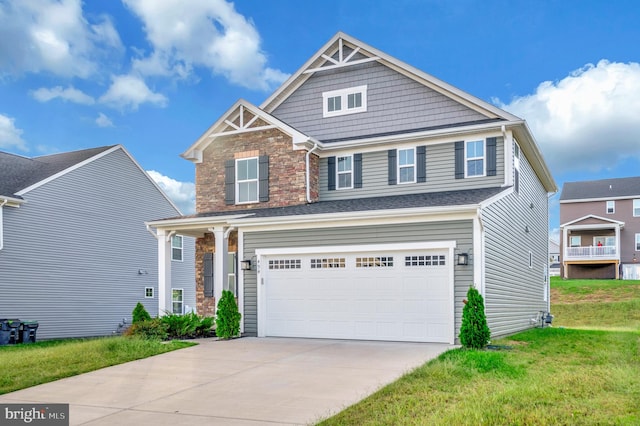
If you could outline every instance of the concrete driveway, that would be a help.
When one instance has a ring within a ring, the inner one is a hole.
[[[340,411],[428,360],[453,347],[445,344],[429,344],[282,338],[255,338],[247,337],[230,341],[200,340],[197,346],[92,372],[0,396],[0,403],[70,403],[70,425],[213,425],[310,424]]]

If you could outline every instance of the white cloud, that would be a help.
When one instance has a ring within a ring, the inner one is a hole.
[[[235,84],[254,89],[268,90],[284,81],[289,76],[278,70],[266,67],[267,57],[260,47],[261,40],[254,24],[236,11],[232,3],[221,0],[192,0],[186,3],[182,0],[122,0],[143,22],[147,37],[153,48],[153,52],[149,56],[133,61],[134,68],[145,75],[174,75],[183,78],[190,75],[194,67],[206,67],[216,74],[221,74]]]
[[[114,127],[113,123],[110,118],[103,113],[101,111],[95,121],[98,126],[101,127]]]
[[[195,184],[190,182],[181,182],[173,179],[153,170],[147,171],[150,176],[163,190],[172,201],[176,204],[183,214],[191,214],[195,212]]]
[[[68,77],[75,76],[85,78],[100,70],[96,59],[122,48],[120,39],[110,20],[105,17],[99,17],[100,21],[91,25],[83,15],[81,0],[23,0],[8,2],[0,2],[0,69],[11,74],[20,74],[24,72],[50,72],[56,75]]]
[[[47,102],[56,98],[60,98],[65,101],[69,101],[75,103],[87,105],[91,105],[95,103],[95,100],[90,96],[77,89],[70,86],[65,89],[60,86],[56,86],[50,89],[41,88],[31,92],[31,95],[37,100],[41,102]]]
[[[112,84],[106,93],[99,98],[100,102],[113,107],[123,109],[130,108],[136,110],[140,104],[149,103],[162,107],[166,106],[168,102],[167,98],[161,94],[152,92],[146,84],[141,78],[131,75],[112,76]]]
[[[27,152],[27,147],[25,142],[22,137],[23,130],[19,129],[15,127],[15,119],[9,117],[4,115],[0,114],[0,148],[16,148]]]
[[[613,169],[620,160],[633,156],[640,158],[640,120],[637,115],[640,110],[640,63],[618,63],[602,60],[595,65],[589,64],[557,82],[546,81],[539,85],[534,94],[513,99],[508,105],[496,100],[500,107],[527,120],[550,166],[554,173],[575,170],[597,171],[604,169]]]

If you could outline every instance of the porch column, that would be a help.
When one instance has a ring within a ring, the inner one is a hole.
[[[620,263],[621,259],[620,252],[620,225],[616,225],[615,228],[616,251],[616,257],[617,261],[615,264],[615,280],[619,279]]]
[[[565,228],[562,228],[562,235],[561,244],[562,248],[561,252],[562,262],[562,270],[563,278],[566,279],[568,278],[568,270],[567,272],[568,267],[566,262],[568,242],[567,243],[568,233],[567,227],[563,227]]]
[[[228,235],[225,235],[225,228],[222,226],[216,226],[216,227],[208,229],[213,233],[215,245],[214,266],[214,293],[216,308],[222,296],[222,292],[226,282],[227,270],[227,264],[226,260],[228,256]]]
[[[157,232],[158,252],[158,317],[172,312],[171,281],[171,238],[174,233],[159,228]]]

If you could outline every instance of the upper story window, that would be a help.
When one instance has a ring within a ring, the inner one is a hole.
[[[236,161],[236,185],[237,203],[247,203],[258,202],[258,157],[252,157],[254,158],[238,159]]]
[[[415,148],[410,148],[406,149],[398,149],[398,183],[416,183],[415,174],[415,164],[416,166],[415,157]]]
[[[336,171],[337,175],[337,189],[348,189],[353,188],[353,156],[344,156],[342,157],[337,157],[337,167]]]
[[[570,247],[580,247],[581,245],[581,236],[577,235],[578,236],[570,236]]]
[[[485,176],[485,153],[484,140],[479,140],[477,141],[467,141],[465,145],[465,177]]]
[[[615,212],[615,201],[611,200],[610,201],[606,201],[606,213],[609,214],[614,214]]]
[[[636,217],[640,216],[640,199],[634,199],[633,202],[633,216]]]
[[[175,261],[183,261],[183,237],[179,235],[173,235],[171,238],[171,259]]]
[[[329,117],[342,115],[361,112],[365,112],[367,109],[367,85],[352,88],[342,89],[323,93],[323,117]]]

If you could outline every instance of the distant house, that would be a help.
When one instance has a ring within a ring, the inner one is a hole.
[[[160,289],[170,289],[173,263],[166,261],[170,248],[165,236],[175,233],[196,237],[197,307],[200,313],[211,313],[224,288],[236,293],[242,313],[242,330],[246,335],[435,342],[453,343],[459,333],[464,300],[471,285],[484,295],[488,321],[494,337],[530,328],[537,312],[548,309],[548,194],[557,188],[527,124],[521,119],[394,58],[346,34],[337,33],[259,107],[243,100],[237,101],[181,155],[196,165],[196,215],[149,222],[159,235]]]
[[[564,183],[560,199],[561,247],[562,275],[566,278],[571,278],[640,279],[640,177],[623,178]]]
[[[560,276],[560,243],[550,239],[549,242],[549,276]]]
[[[116,145],[30,158],[0,152],[0,318],[15,318],[39,321],[38,338],[53,338],[110,335],[124,319],[131,320],[131,312],[137,302],[142,302],[151,315],[158,315],[157,266],[157,241],[145,227],[144,220],[181,213],[122,146]],[[194,239],[178,237],[173,239],[173,304],[168,307],[179,311],[195,306],[194,281]]]

